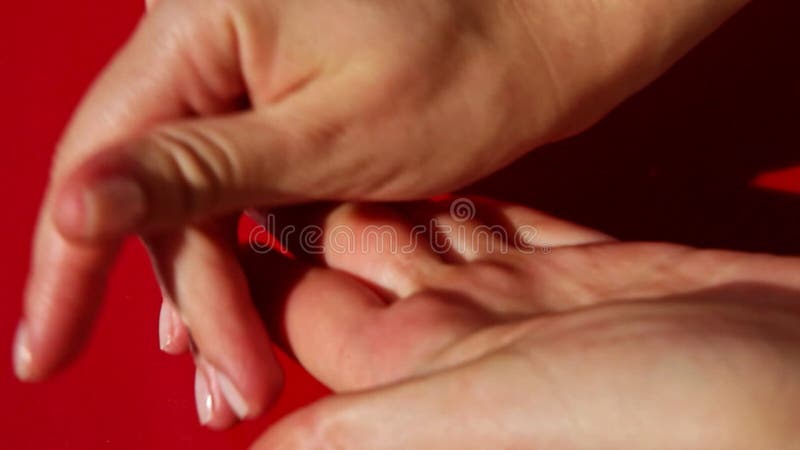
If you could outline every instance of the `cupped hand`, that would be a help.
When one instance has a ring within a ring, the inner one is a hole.
[[[316,249],[307,261],[290,261],[274,253],[251,256],[247,265],[254,293],[279,340],[318,378],[340,393],[292,415],[267,432],[254,449],[341,449],[634,448],[791,448],[797,441],[800,356],[800,259],[690,248],[671,244],[617,242],[607,236],[523,207],[476,199],[475,217],[461,215],[446,202],[387,207],[344,205],[312,218],[294,212],[275,215],[278,223],[297,226],[290,240],[296,255]],[[318,246],[300,238],[300,224],[321,226],[324,238]],[[433,225],[437,233],[419,232]]]
[[[276,397],[281,375],[269,348],[268,338],[252,307],[233,241],[235,215],[248,206],[275,206],[321,199],[350,200],[414,199],[458,187],[503,166],[531,148],[581,130],[660,73],[746,1],[742,0],[618,1],[383,1],[164,0],[157,2],[84,99],[60,143],[37,228],[23,321],[15,339],[15,370],[22,379],[39,380],[51,374],[79,351],[102,295],[106,275],[124,236],[142,234],[150,248],[168,306],[162,315],[166,349],[183,347],[189,334],[168,331],[185,322],[197,347],[199,387],[224,392],[221,416],[254,417]]]

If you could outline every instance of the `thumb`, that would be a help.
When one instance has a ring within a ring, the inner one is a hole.
[[[226,116],[186,121],[162,127],[123,147],[91,157],[64,180],[56,190],[56,201],[52,211],[54,223],[67,239],[95,242],[111,241],[132,233],[144,232],[194,222],[206,217],[241,210],[255,204],[270,206],[312,199],[312,195],[326,195],[325,190],[304,182],[304,168],[314,163],[305,150],[277,126],[271,126],[268,113],[251,111]]]

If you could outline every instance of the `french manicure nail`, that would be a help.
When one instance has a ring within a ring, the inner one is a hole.
[[[202,369],[198,367],[196,370],[195,379],[195,394],[196,408],[199,420],[202,425],[206,425],[211,421],[214,404],[210,389],[208,380]]]
[[[94,238],[108,236],[117,236],[122,233],[128,232],[144,218],[146,206],[146,196],[140,184],[134,180],[126,177],[112,176],[98,181],[85,190],[83,194],[84,225],[83,229],[86,237]]]
[[[249,408],[244,398],[231,381],[226,375],[217,370],[216,375],[219,387],[228,404],[239,419],[243,420],[247,418],[249,412]]]
[[[29,347],[27,325],[24,321],[21,321],[17,329],[14,340],[13,349],[13,365],[16,376],[21,380],[28,380],[30,377],[30,367],[32,359],[32,355]]]

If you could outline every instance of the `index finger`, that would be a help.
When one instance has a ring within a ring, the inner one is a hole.
[[[46,196],[40,211],[34,242],[31,268],[26,288],[24,314],[15,339],[14,366],[18,377],[25,380],[42,379],[70,360],[80,347],[101,299],[108,270],[116,255],[120,242],[80,242],[68,239],[60,233],[51,218],[53,195],[64,175],[90,156],[118,145],[158,123],[196,114],[210,114],[230,110],[245,91],[239,66],[238,52],[228,2],[206,2],[201,9],[187,0],[163,2],[140,23],[133,35],[95,82],[73,117],[58,147]]]

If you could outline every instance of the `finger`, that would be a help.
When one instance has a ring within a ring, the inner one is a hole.
[[[274,339],[290,354],[294,355],[309,372],[329,387],[342,388],[355,385],[359,379],[372,372],[373,364],[361,356],[362,352],[350,347],[349,335],[365,327],[374,320],[386,305],[385,299],[367,285],[344,273],[311,266],[299,261],[289,259],[275,251],[257,253],[246,250],[242,256],[250,284],[254,302],[257,306]],[[347,360],[348,370],[341,370],[340,365],[343,360]]]
[[[195,354],[195,367],[194,389],[196,408],[199,422],[203,425],[213,429],[221,430],[229,427],[236,423],[238,419],[235,413],[231,408],[226,399],[215,368],[211,365],[201,356]]]
[[[84,344],[98,309],[108,273],[119,242],[109,242],[101,247],[61,240],[51,221],[41,221],[37,227],[38,239],[34,242],[31,268],[25,291],[24,318],[20,322],[15,336],[13,353],[15,374],[20,380],[31,381],[40,380],[67,363]]]
[[[384,292],[347,273],[309,265],[301,261],[289,259],[276,251],[264,253],[248,252],[245,264],[254,299],[275,337],[318,379],[335,390],[349,390],[370,387],[428,371],[433,367],[428,364],[444,346],[486,324],[486,320],[466,303],[433,301],[421,293],[394,303]],[[344,362],[348,370],[341,370]]]
[[[276,205],[312,199],[316,195],[329,194],[318,186],[321,192],[308,191],[313,186],[304,184],[304,179],[289,174],[288,168],[311,167],[316,158],[294,146],[286,132],[271,121],[268,112],[252,111],[217,117],[184,121],[163,126],[128,145],[90,158],[67,178],[57,190],[55,208],[52,218],[64,236],[75,241],[102,242],[130,234],[165,229],[201,220],[209,217],[241,210],[252,204]]]
[[[229,2],[212,2],[199,9],[192,2],[170,1],[156,13],[148,15],[133,36],[95,83],[80,106],[61,140],[52,173],[52,181],[41,210],[35,235],[31,269],[25,295],[25,319],[21,322],[15,347],[15,366],[18,377],[30,380],[43,378],[68,361],[78,350],[102,295],[106,272],[115,255],[120,239],[98,242],[78,242],[64,238],[52,221],[53,193],[64,174],[76,167],[88,156],[140,133],[152,125],[166,120],[191,114],[229,110],[244,91],[235,42],[230,25]]]
[[[189,350],[190,339],[188,331],[179,313],[175,307],[168,287],[164,270],[161,265],[161,261],[157,257],[153,243],[146,238],[142,238],[142,242],[147,250],[162,297],[162,302],[159,314],[158,326],[159,344],[160,349],[169,354],[178,355]],[[160,239],[169,239],[169,236],[165,236]]]
[[[601,232],[559,219],[521,205],[506,203],[482,197],[462,197],[448,196],[434,201],[409,204],[401,207],[417,224],[424,224],[431,229],[431,243],[449,260],[455,262],[468,262],[495,257],[502,258],[510,253],[534,253],[538,251],[548,252],[555,247],[571,246],[614,241],[611,237]]]
[[[614,238],[603,232],[572,222],[567,221],[523,205],[498,201],[484,197],[472,197],[478,207],[479,215],[489,223],[505,223],[508,228],[510,234],[515,230],[519,233],[521,228],[526,227],[533,245],[552,248],[614,242]]]
[[[420,227],[414,227],[389,205],[361,204],[350,203],[333,206],[320,206],[279,208],[259,215],[260,226],[272,235],[294,255],[319,262],[330,268],[340,269],[364,280],[385,292],[389,299],[408,296],[422,289],[429,279],[434,279],[445,270],[444,263],[428,243],[427,229]]]
[[[169,297],[174,301],[179,314],[191,334],[197,352],[211,369],[206,375],[215,377],[227,402],[240,419],[252,418],[261,414],[278,396],[282,383],[282,373],[271,349],[269,337],[251,300],[250,293],[235,251],[235,228],[231,224],[212,223],[200,227],[188,228],[175,236],[155,237],[150,239],[156,265],[163,274]]]
[[[436,249],[449,261],[458,263],[469,262],[500,255],[506,255],[514,249],[514,244],[508,236],[514,231],[504,222],[496,223],[489,223],[479,216],[477,206],[473,200],[466,198],[453,198],[449,200],[408,205],[403,208],[411,216],[416,218],[416,222],[429,224],[431,236],[431,241]],[[481,211],[483,217],[488,211]]]
[[[553,252],[546,264],[540,267],[531,267],[534,273],[547,276],[539,276],[540,300],[552,310],[562,310],[580,308],[599,303],[641,301],[711,289],[729,284],[763,284],[795,290],[800,288],[800,279],[795,275],[800,269],[800,258],[719,250],[698,249],[677,245],[657,243],[621,243],[561,249]]]
[[[159,315],[159,346],[161,350],[168,354],[177,355],[184,353],[189,350],[189,333],[178,312],[172,304],[170,300],[163,300]]]
[[[212,214],[226,210],[216,199],[222,197],[244,204],[252,202],[252,186],[234,184],[244,176],[252,183],[262,176],[269,177],[270,171],[261,168],[281,166],[280,158],[260,161],[258,155],[237,168],[221,153],[215,139],[245,140],[270,134],[259,127],[254,130],[245,113],[240,116],[187,122],[185,128],[175,127],[177,135],[185,134],[188,144],[173,134],[156,141],[160,143],[142,150],[133,158],[147,177],[147,194],[143,193],[136,185],[113,174],[108,183],[94,183],[94,193],[84,185],[93,183],[92,176],[101,178],[110,172],[102,165],[109,161],[119,161],[119,155],[112,152],[97,156],[75,179],[66,181],[55,195],[55,207],[45,206],[36,239],[36,250],[28,285],[26,317],[28,333],[37,334],[30,339],[20,339],[18,348],[28,349],[17,353],[31,358],[18,358],[21,374],[44,376],[68,359],[79,344],[78,319],[89,317],[99,302],[106,267],[113,261],[117,245],[128,232],[153,233],[147,222],[148,216],[153,224],[185,223],[197,210]],[[80,239],[63,231],[94,223],[139,224],[140,220],[144,222],[140,230],[133,227],[107,239],[93,240]],[[46,305],[67,305],[72,305],[71,315]],[[251,146],[243,146],[255,154],[261,151],[260,141]],[[85,199],[100,199],[99,206]],[[46,289],[56,284],[61,286],[60,290]],[[275,176],[278,193],[282,187]],[[222,210],[215,209],[210,206],[222,206]],[[230,177],[234,173],[247,175]],[[274,194],[278,201],[282,194]],[[49,315],[63,315],[60,319]],[[80,322],[86,329],[87,321]]]

